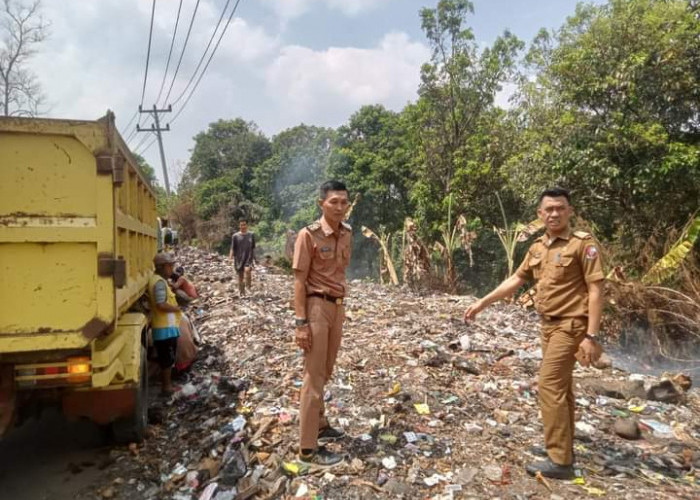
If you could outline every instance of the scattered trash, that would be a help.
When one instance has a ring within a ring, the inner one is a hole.
[[[481,467],[482,471],[487,479],[493,482],[500,483],[502,479],[503,475],[502,467],[497,465],[486,465]]]
[[[654,435],[667,438],[673,437],[673,431],[671,427],[667,424],[655,420],[647,419],[641,419],[640,423],[645,426],[649,429],[653,431]]]
[[[647,393],[647,399],[650,400],[674,404],[680,403],[683,399],[683,394],[677,390],[673,383],[669,380],[664,380],[659,383],[651,387],[650,388]]]
[[[292,345],[293,315],[289,302],[292,288],[291,277],[256,268],[251,296],[239,298],[231,264],[220,256],[184,247],[178,254],[201,295],[193,320],[201,336],[198,360],[175,382],[180,389],[172,400],[152,399],[146,442],[142,446],[115,447],[104,470],[109,480],[90,492],[89,498],[117,498],[227,500],[290,498],[417,498],[448,499],[459,498],[566,498],[586,495],[622,499],[633,490],[635,498],[654,498],[655,487],[672,484],[676,498],[696,498],[699,485],[691,471],[700,470],[700,399],[689,378],[670,373],[659,377],[626,373],[613,367],[604,371],[576,366],[574,373],[577,412],[575,451],[578,467],[591,473],[563,489],[560,482],[528,478],[521,467],[531,446],[543,442],[538,402],[539,330],[537,316],[506,303],[495,304],[468,326],[460,319],[473,298],[382,287],[363,281],[350,281],[344,334],[353,340],[342,345],[335,370],[324,391],[326,414],[333,428],[342,428],[349,436],[327,447],[346,456],[345,464],[325,471],[297,461],[299,403],[303,357]],[[637,419],[644,441],[620,437],[618,421],[629,423]],[[665,401],[646,400],[649,391]],[[137,478],[118,483],[115,478]]]
[[[638,425],[636,420],[632,419],[621,419],[616,420],[614,426],[614,431],[617,435],[626,439],[635,440],[641,438],[641,433]]]
[[[391,470],[395,469],[397,465],[395,458],[392,456],[390,456],[383,459],[382,460],[382,464],[386,469]]]
[[[430,409],[428,405],[423,403],[415,403],[414,406],[419,415],[429,415],[430,413]]]

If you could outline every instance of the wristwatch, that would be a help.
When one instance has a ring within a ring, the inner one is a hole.
[[[295,318],[295,325],[296,327],[300,327],[304,326],[308,324],[308,319],[304,318]]]
[[[588,334],[588,333],[584,336],[588,339],[593,341],[597,341],[597,335],[599,334]]]

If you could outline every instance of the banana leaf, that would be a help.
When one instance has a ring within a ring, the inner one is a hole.
[[[642,283],[648,285],[659,284],[672,276],[691,251],[697,240],[700,234],[700,215],[696,215],[690,222],[679,239],[667,253],[651,267],[649,271],[642,277]]]
[[[362,234],[367,238],[378,242],[382,250],[384,259],[386,263],[392,285],[399,286],[399,281],[388,247],[389,234],[382,234],[381,237],[376,234],[370,229],[365,226],[362,226]]]

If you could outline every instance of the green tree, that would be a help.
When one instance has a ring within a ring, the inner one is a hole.
[[[386,109],[380,105],[363,107],[351,117],[348,123],[339,128],[329,170],[330,176],[345,181],[353,197],[358,194],[359,198],[349,221],[358,229],[363,226],[371,228],[382,236],[389,234],[400,234],[405,219],[412,211],[410,192],[414,177],[411,167],[411,154],[407,141],[407,129],[403,115]],[[377,267],[377,247],[371,239],[355,237],[353,251],[355,266],[367,273],[380,271]]]
[[[412,211],[410,192],[413,181],[413,173],[411,169],[411,152],[408,148],[406,126],[401,114],[387,110],[381,105],[363,107],[351,117],[348,123],[339,129],[330,169],[330,176],[346,181],[353,194],[359,194],[360,198],[353,211],[353,219],[371,228],[386,227],[389,232],[394,232],[402,229],[404,220]]]
[[[446,217],[448,195],[454,190],[457,212],[466,213],[478,205],[471,197],[489,192],[489,186],[482,185],[487,181],[496,187],[503,184],[499,169],[504,160],[502,149],[506,143],[498,143],[497,125],[503,114],[494,107],[495,96],[502,88],[502,84],[514,75],[516,56],[524,44],[507,31],[498,38],[491,47],[481,50],[474,37],[473,31],[466,24],[467,16],[473,13],[473,3],[467,0],[440,0],[436,8],[421,9],[422,26],[432,51],[431,60],[422,67],[418,102],[407,109],[410,119],[418,177],[413,194],[418,209],[417,218],[435,234]]]
[[[138,154],[132,152],[132,155],[136,161],[138,167],[143,175],[146,179],[152,186],[156,186],[158,183],[155,172],[154,168],[145,160],[145,158]]]
[[[606,5],[579,5],[575,13],[559,31],[553,34],[541,32],[532,47],[527,60],[536,74],[536,80],[524,83],[516,121],[519,131],[520,152],[510,160],[513,181],[522,187],[536,179],[544,183],[559,183],[573,189],[579,213],[596,222],[604,237],[615,237],[648,236],[659,223],[681,227],[696,208],[700,196],[700,23],[689,3],[681,0],[610,0]]]
[[[254,123],[238,118],[233,120],[221,120],[210,124],[206,132],[201,132],[194,137],[195,145],[187,167],[187,175],[191,181],[196,182],[210,181],[226,175],[243,193],[248,191],[255,167],[263,163],[270,155],[270,143]]]
[[[332,129],[302,125],[280,132],[272,141],[272,155],[255,170],[252,182],[257,202],[267,209],[266,220],[279,219],[298,228],[311,222],[309,216],[314,217],[319,185],[326,179],[330,155],[335,133]]]

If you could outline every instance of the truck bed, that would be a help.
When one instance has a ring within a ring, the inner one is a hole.
[[[0,118],[0,354],[86,347],[92,339],[109,334],[115,327],[118,317],[132,306],[145,291],[152,268],[152,258],[156,251],[156,213],[154,193],[115,127],[113,114],[109,113],[98,121],[79,121],[15,118]]]

